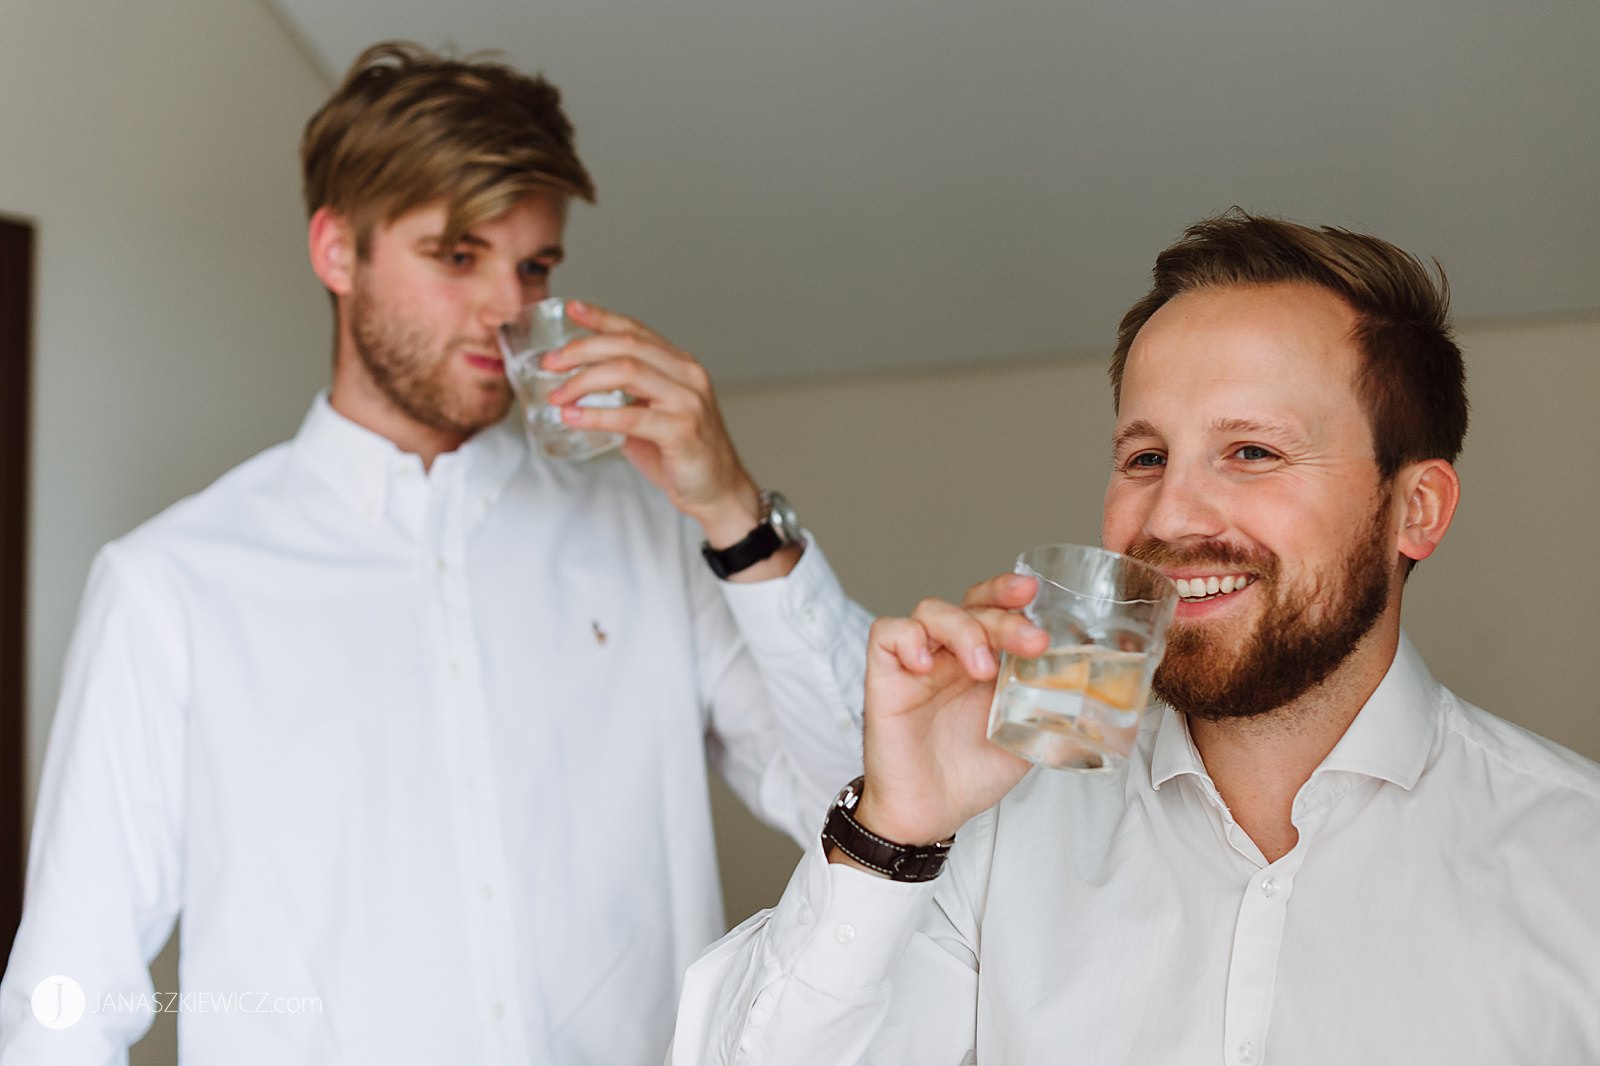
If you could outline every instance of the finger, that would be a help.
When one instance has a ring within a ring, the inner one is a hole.
[[[663,368],[687,360],[687,356],[656,339],[630,332],[629,333],[597,334],[571,340],[561,347],[545,353],[540,362],[541,368],[552,371],[560,371],[619,357],[631,357]]]
[[[640,321],[590,302],[572,299],[567,301],[566,308],[568,316],[580,325],[597,333],[633,333],[663,344],[667,343],[663,337]]]
[[[930,640],[951,650],[975,679],[988,681],[997,672],[994,653],[1001,650],[1030,658],[1041,654],[1048,648],[1049,635],[1018,613],[996,608],[966,609],[938,600],[924,600],[912,614],[926,629]]]
[[[934,664],[926,630],[914,620],[903,618],[881,618],[874,621],[869,634],[869,643],[883,655],[891,657],[894,663],[911,673],[924,674],[932,670]]]
[[[926,631],[931,642],[947,649],[960,661],[969,675],[978,680],[986,680],[996,675],[997,664],[991,645],[989,630],[981,619],[974,614],[946,601],[926,598],[914,609],[912,616]]]
[[[962,606],[969,608],[994,607],[1010,610],[1020,609],[1030,602],[1037,588],[1037,578],[1016,574],[1007,574],[992,578],[974,585],[967,590],[962,599]]]
[[[587,365],[548,394],[547,402],[557,407],[575,403],[584,395],[621,390],[637,400],[656,406],[682,411],[698,410],[702,406],[698,396],[691,388],[649,363],[630,357],[619,357]]]
[[[630,438],[648,441],[666,454],[683,454],[681,443],[692,436],[692,422],[685,414],[663,411],[645,404],[631,404],[619,407],[589,407],[573,405],[558,408],[563,424],[579,430],[619,433]]]

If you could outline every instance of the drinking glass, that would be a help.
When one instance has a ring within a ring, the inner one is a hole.
[[[1126,556],[1089,545],[1056,544],[1032,548],[1018,556],[1015,572],[1037,578],[1039,588],[1023,614],[1051,637],[1048,649],[1037,658],[1002,655],[987,735],[995,743],[1038,765],[1071,770],[1111,770],[1125,763],[1132,751],[1154,671],[1165,648],[1165,634],[1179,601],[1175,585],[1157,569]]]
[[[498,333],[508,378],[516,395],[530,441],[543,455],[572,460],[585,460],[617,448],[625,440],[623,434],[573,428],[562,422],[559,409],[548,403],[548,395],[579,370],[551,371],[540,366],[543,355],[591,332],[568,319],[565,298],[553,297],[525,307],[516,318],[500,326]],[[625,393],[619,390],[586,394],[576,402],[579,407],[619,407],[629,402]]]

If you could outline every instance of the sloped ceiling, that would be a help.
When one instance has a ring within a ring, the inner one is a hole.
[[[1194,218],[1233,206],[1371,231],[1446,265],[1460,317],[1600,309],[1600,10],[1595,0],[1274,0],[953,3],[948,0],[653,2],[646,0],[455,0],[270,0],[334,78],[367,43],[394,36],[467,51],[490,47],[561,85],[601,202],[575,212],[557,289],[635,313],[696,352],[725,382],[1107,347],[1121,312],[1140,294],[1153,255]]]

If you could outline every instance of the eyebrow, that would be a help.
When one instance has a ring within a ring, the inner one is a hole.
[[[1137,438],[1159,436],[1153,424],[1143,419],[1129,423],[1115,434],[1112,441],[1112,448],[1113,454],[1120,453],[1128,441]]]
[[[1235,418],[1212,421],[1210,428],[1215,432],[1243,434],[1293,442],[1303,441],[1303,435],[1284,423]],[[1112,443],[1113,454],[1119,453],[1131,440],[1143,437],[1157,437],[1161,436],[1155,425],[1147,420],[1140,419],[1129,423],[1114,435]]]
[[[565,259],[564,247],[558,244],[543,246],[526,259],[547,260],[558,263]],[[469,232],[458,238],[456,244],[476,248],[490,248],[490,242]],[[436,235],[422,240],[423,245],[431,242],[433,247],[442,249],[443,245],[440,236]]]

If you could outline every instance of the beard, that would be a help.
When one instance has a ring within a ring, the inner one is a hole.
[[[1182,551],[1152,540],[1132,545],[1125,554],[1160,567],[1209,565],[1252,575],[1269,602],[1260,618],[1236,650],[1229,650],[1223,634],[1208,632],[1205,625],[1174,622],[1169,631],[1167,651],[1154,676],[1151,689],[1160,699],[1184,714],[1209,721],[1259,717],[1295,701],[1324,682],[1351,655],[1382,614],[1388,602],[1393,554],[1387,519],[1387,493],[1379,491],[1379,504],[1362,534],[1333,572],[1314,578],[1310,588],[1296,589],[1281,585],[1279,558],[1267,552],[1252,552],[1217,542]]]
[[[509,384],[502,376],[462,385],[451,383],[451,351],[472,343],[470,339],[456,340],[436,351],[428,333],[392,308],[379,305],[367,287],[358,282],[350,298],[351,330],[354,348],[372,383],[393,407],[416,423],[453,436],[467,437],[503,419],[513,398]],[[498,347],[492,340],[480,346],[494,352]]]

